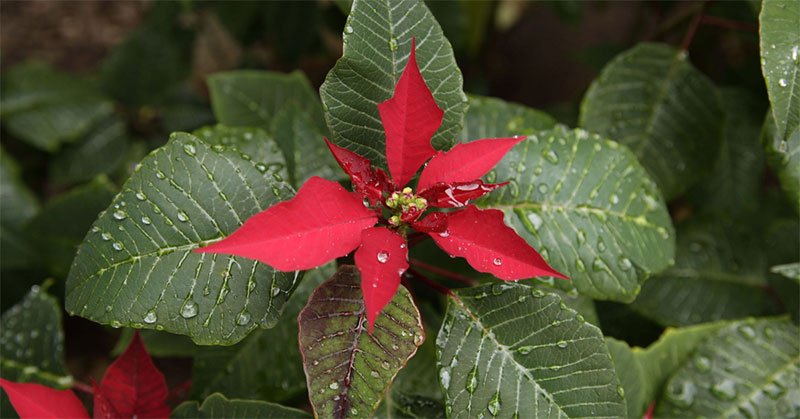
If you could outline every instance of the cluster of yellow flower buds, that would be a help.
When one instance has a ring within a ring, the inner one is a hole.
[[[392,226],[398,226],[405,222],[416,220],[427,207],[427,199],[414,195],[411,188],[407,187],[400,191],[396,191],[391,194],[385,202],[387,207],[394,210],[399,210],[399,213],[391,216],[388,221]]]

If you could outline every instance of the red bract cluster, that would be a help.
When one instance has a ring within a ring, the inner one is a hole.
[[[99,387],[95,384],[93,418],[163,418],[170,416],[171,410],[167,404],[168,388],[163,375],[156,367],[147,352],[137,331],[126,351],[107,369]],[[18,415],[22,418],[88,418],[89,416],[83,404],[71,390],[56,390],[36,383],[16,383],[0,378],[0,386],[6,391]]]
[[[316,267],[356,250],[354,257],[362,278],[362,288],[370,333],[378,315],[395,294],[403,274],[409,265],[406,236],[410,229],[427,234],[448,254],[464,258],[478,271],[489,273],[503,280],[516,280],[538,276],[566,277],[549,266],[536,251],[503,222],[503,212],[496,210],[480,210],[469,202],[503,185],[485,183],[479,179],[488,173],[523,137],[478,140],[457,145],[447,152],[437,152],[431,145],[431,138],[441,124],[444,113],[437,105],[418,68],[413,41],[407,65],[396,86],[393,97],[378,106],[386,137],[386,158],[391,178],[365,158],[325,140],[338,163],[349,176],[356,192],[349,192],[337,183],[317,177],[310,178],[291,200],[277,204],[253,216],[239,229],[223,240],[196,251],[243,256],[260,261],[282,271],[304,270]],[[415,192],[407,185],[425,161]]]

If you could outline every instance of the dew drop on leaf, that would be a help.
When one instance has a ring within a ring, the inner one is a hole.
[[[711,393],[716,397],[723,400],[733,400],[737,394],[735,383],[729,379],[725,379],[713,385],[711,389]]]
[[[533,288],[531,292],[532,296],[536,298],[541,298],[545,296],[547,294],[541,290]]]
[[[127,218],[127,213],[124,213],[126,212],[121,210],[117,210],[113,212],[113,218],[115,218],[117,220],[123,220]]]
[[[445,231],[438,233],[440,237],[445,238],[449,237],[450,234],[449,231],[445,230]]]
[[[189,143],[190,144],[185,144],[183,147],[184,152],[188,155],[191,156],[195,156],[196,152],[196,149],[194,145]]]
[[[179,211],[177,215],[177,219],[182,222],[184,222],[188,221],[189,218],[187,214],[183,211]]]
[[[522,355],[526,355],[528,354],[533,350],[533,346],[527,345],[526,346],[522,346],[517,349],[517,352]]]
[[[557,347],[561,348],[562,349],[567,348],[568,344],[566,341],[562,340],[561,340],[557,342]]]
[[[783,395],[786,390],[775,382],[771,382],[766,385],[763,389],[767,396],[773,399],[777,399]]]
[[[120,242],[115,242],[112,244],[112,248],[117,251],[120,251],[124,249],[124,247],[122,243]]]
[[[197,303],[192,300],[187,300],[183,305],[180,313],[182,317],[187,319],[195,317],[198,313],[198,307]]]
[[[697,369],[698,370],[702,372],[706,372],[710,370],[711,365],[711,361],[706,357],[699,357],[695,360],[694,364]]]
[[[527,217],[528,219],[531,223],[535,230],[539,229],[543,223],[541,216],[534,212],[530,212]]]
[[[378,371],[372,370],[370,373],[370,375],[374,378],[379,378],[380,374],[379,375]]]
[[[152,310],[147,312],[143,320],[144,322],[148,324],[152,324],[156,322],[157,318],[156,313]]]
[[[627,270],[631,268],[632,266],[632,262],[627,258],[624,257],[619,259],[619,267],[623,270]]]
[[[617,387],[617,393],[620,397],[624,397],[625,393],[624,388],[620,385],[618,386]]]
[[[377,259],[379,263],[386,263],[389,259],[389,253],[385,251],[381,251],[377,253]]]
[[[469,373],[467,379],[465,388],[470,394],[474,393],[477,386],[478,380],[478,370],[476,365]]]
[[[493,260],[493,264],[496,266],[501,266],[503,262],[502,263],[502,259],[498,257]]]
[[[345,26],[344,31],[347,34],[352,34],[354,31],[353,27],[349,24]]]
[[[667,393],[669,400],[679,407],[684,408],[691,406],[694,400],[696,389],[695,385],[690,381],[684,381],[680,382],[673,382],[669,387]]]
[[[333,390],[337,390],[339,388],[339,384],[336,382],[334,382],[329,385],[329,388]]]
[[[141,218],[141,222],[146,225],[151,225],[152,221],[150,218],[146,216],[142,216]]]
[[[487,407],[487,408],[490,411],[488,412],[494,416],[496,416],[499,414],[500,410],[501,401],[499,392],[497,392],[490,401]]]
[[[449,368],[445,367],[444,367],[439,371],[439,375],[440,383],[446,391],[449,387],[450,381],[450,377]]]
[[[101,239],[104,241],[109,241],[111,239],[111,235],[105,232],[101,234]]]
[[[250,323],[251,317],[250,313],[247,311],[242,311],[242,312],[238,314],[236,322],[238,326],[244,326]]]
[[[738,330],[741,335],[749,340],[751,340],[755,339],[756,335],[755,331],[751,326],[743,325],[738,328]]]
[[[382,367],[383,368],[387,370],[390,368],[390,365],[388,361],[383,361],[381,365]]]

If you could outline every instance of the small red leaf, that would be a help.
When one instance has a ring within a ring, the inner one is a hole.
[[[386,135],[386,155],[388,166],[394,184],[398,190],[407,184],[422,164],[435,153],[430,140],[441,124],[444,113],[437,105],[421,74],[417,65],[415,51],[415,41],[412,41],[412,47],[407,64],[395,88],[394,95],[386,101],[377,105]]]
[[[481,272],[489,273],[503,280],[516,280],[540,276],[550,276],[568,279],[567,277],[553,269],[525,240],[518,236],[514,230],[504,224],[502,212],[494,209],[480,210],[473,206],[469,206],[463,210],[448,214],[448,226],[446,231],[439,233],[428,233],[444,251],[453,256],[464,257],[471,266]]]
[[[158,418],[168,417],[171,411],[170,407],[166,403],[168,392],[167,385],[163,375],[156,367],[146,350],[140,336],[137,331],[125,352],[114,362],[107,369],[100,385],[96,388],[94,402],[95,406],[94,417],[99,418],[121,417]]]
[[[439,233],[445,231],[447,228],[447,214],[439,212],[433,212],[424,218],[413,223],[412,227],[417,231],[425,233]]]
[[[400,277],[408,267],[408,249],[404,238],[395,232],[385,227],[374,227],[362,231],[362,243],[354,256],[355,262],[361,274],[361,287],[365,304],[370,333],[372,333],[375,321],[382,310],[393,298],[400,283]]]
[[[300,189],[293,199],[279,203],[251,217],[238,229],[224,240],[194,251],[202,253],[219,253],[241,256],[260,261],[282,271],[304,270],[314,268],[352,251],[361,242],[361,231],[377,223],[377,215],[365,207],[357,193],[348,192],[339,183],[312,176]]]
[[[82,403],[71,390],[58,390],[35,383],[17,383],[0,378],[0,385],[5,391],[18,415],[23,419],[30,418],[89,418],[88,414]],[[3,417],[8,416],[10,412],[4,412]]]
[[[484,183],[480,180],[475,180],[471,182],[462,182],[451,184],[438,183],[424,190],[420,195],[427,200],[428,205],[441,208],[453,208],[462,207],[468,205],[470,201],[478,198],[500,187],[505,186],[508,182],[497,184],[488,184]]]
[[[480,178],[490,171],[514,146],[524,139],[524,137],[514,137],[512,138],[486,139],[478,140],[467,143],[460,143],[447,152],[438,152],[429,162],[421,173],[417,189],[423,191],[434,186],[439,183],[450,184],[465,182],[471,182]]]
[[[385,172],[379,169],[373,169],[369,160],[353,152],[331,143],[327,138],[323,138],[338,163],[351,179],[354,187],[363,196],[369,200],[370,204],[376,205],[383,201],[383,194],[392,192],[392,186],[390,185]]]

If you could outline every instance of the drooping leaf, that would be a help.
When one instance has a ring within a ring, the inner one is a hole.
[[[797,415],[798,399],[797,383],[800,378],[800,347],[798,341],[799,329],[788,320],[763,319],[737,322],[727,326],[697,349],[689,360],[674,373],[666,385],[661,400],[657,403],[655,415],[659,417],[792,417]]]
[[[293,184],[298,186],[302,184],[312,176],[317,176],[333,180],[343,179],[342,171],[337,167],[336,161],[326,148],[322,146],[324,142],[324,135],[312,121],[313,114],[306,111],[294,105],[283,106],[272,121],[271,132],[281,146],[287,156],[287,164],[289,168]]]
[[[683,225],[678,229],[678,243],[675,265],[652,278],[643,286],[640,294],[630,307],[642,315],[665,326],[680,326],[764,314],[767,296],[763,289],[766,282],[766,259],[758,236],[744,229],[737,223],[726,223],[718,218],[694,220]]]
[[[394,377],[423,342],[424,336],[419,313],[408,291],[402,286],[376,321],[374,331],[368,334],[366,311],[359,285],[361,279],[357,269],[351,266],[343,266],[332,278],[316,289],[298,318],[300,330],[300,343],[311,402],[318,417],[369,417],[375,411]]]
[[[765,164],[763,149],[760,142],[763,108],[752,95],[743,89],[727,88],[719,91],[724,113],[724,119],[719,154],[709,174],[688,191],[688,198],[703,212],[729,216],[737,216],[754,213],[758,208],[762,184],[762,176]]]
[[[111,207],[99,217],[79,249],[66,284],[66,308],[70,312],[100,323],[138,328],[153,328],[190,336],[196,343],[233,343],[241,339],[257,326],[272,327],[297,280],[297,273],[280,273],[253,261],[225,256],[193,253],[198,247],[218,241],[238,228],[248,217],[273,204],[291,197],[291,187],[274,179],[270,170],[260,170],[255,162],[243,158],[240,152],[223,147],[211,147],[190,134],[177,133],[168,143],[145,158],[114,200]]]
[[[421,73],[437,104],[444,112],[443,122],[431,140],[433,148],[448,149],[460,131],[467,100],[462,90],[462,77],[449,43],[423,1],[417,0],[400,2],[355,0],[344,30],[344,54],[330,72],[319,91],[325,110],[325,116],[333,136],[332,141],[367,158],[376,166],[386,167],[384,128],[378,110],[378,104],[390,98],[410,55],[412,38],[416,39],[417,46],[416,54]]]
[[[799,135],[800,125],[800,29],[800,3],[789,0],[763,0],[759,19],[761,64],[776,126],[775,134],[779,140],[786,141]],[[796,152],[800,140],[794,139],[792,149]]]
[[[51,152],[57,151],[62,142],[70,142],[76,140],[89,131],[94,124],[111,114],[113,108],[111,102],[102,96],[87,82],[78,78],[55,72],[47,66],[39,63],[28,63],[16,67],[3,77],[3,91],[0,101],[3,107],[2,118],[4,127],[9,133],[35,147]]]
[[[196,419],[201,418],[223,418],[238,419],[257,418],[292,419],[298,418],[302,419],[312,417],[307,413],[301,410],[258,400],[228,399],[220,393],[214,393],[203,401],[201,405],[198,401],[187,401],[176,407],[170,416],[174,418]]]
[[[762,142],[765,148],[767,160],[770,165],[777,173],[783,190],[790,201],[795,208],[800,212],[800,129],[797,129],[786,138],[781,138],[777,132],[774,118],[768,112],[764,125],[762,133]]]
[[[108,367],[99,386],[95,386],[94,397],[94,417],[99,418],[136,417],[167,417],[172,409],[166,404],[168,392],[166,381],[163,375],[154,364],[145,347],[140,336],[136,333],[125,352]]]
[[[648,275],[666,268],[672,261],[674,253],[674,231],[668,212],[655,184],[625,147],[581,130],[554,129],[530,137],[512,149],[487,177],[489,181],[510,181],[508,185],[488,195],[478,202],[478,206],[499,209],[506,213],[506,223],[534,247],[553,268],[569,277],[570,281],[555,281],[556,287],[567,290],[575,288],[580,294],[595,298],[631,302]]]
[[[460,290],[450,297],[446,316],[438,337],[440,382],[445,390],[448,417],[465,417],[490,416],[533,418],[604,416],[625,416],[625,404],[622,390],[600,330],[578,319],[576,312],[566,307],[558,296],[519,284],[500,283]]]
[[[254,399],[272,401],[282,401],[305,391],[306,387],[300,351],[297,344],[298,334],[297,316],[306,303],[312,291],[335,272],[335,268],[330,264],[318,269],[307,271],[297,289],[288,300],[285,310],[276,326],[268,330],[257,330],[241,342],[233,346],[205,346],[199,348],[193,364],[192,389],[193,398],[200,399],[210,396],[213,392],[220,392],[233,398]]]
[[[551,276],[566,279],[566,277],[549,266],[536,251],[503,222],[503,212],[494,209],[480,210],[473,206],[468,206],[464,210],[449,214],[447,221],[447,229],[440,233],[428,233],[438,246],[451,255],[465,258],[470,265],[478,271],[489,273],[503,280],[515,280],[529,278],[536,276]]]
[[[622,341],[607,337],[606,342],[615,365],[616,370],[625,391],[625,397],[629,417],[642,417],[648,407],[661,392],[663,387],[667,380],[675,370],[686,362],[698,346],[730,323],[727,322],[716,322],[676,329],[668,328],[657,342],[644,349],[636,347],[632,348]]]
[[[456,183],[471,182],[479,179],[485,175],[515,146],[525,138],[523,137],[515,137],[513,138],[503,138],[483,139],[455,145],[452,149],[446,152],[439,152],[431,158],[421,174],[417,188],[422,192],[438,183],[452,184]]]
[[[778,274],[795,281],[800,283],[800,263],[793,263],[789,264],[779,265],[771,267],[771,272]]]
[[[361,241],[361,232],[378,222],[375,213],[364,207],[362,201],[355,193],[347,191],[338,183],[314,176],[304,184],[293,199],[279,203],[251,217],[237,230],[220,241],[195,250],[200,253],[225,254],[235,255],[258,260],[276,269],[284,271],[310,269],[324,264],[347,254],[357,247]]]
[[[676,197],[697,180],[709,169],[708,156],[716,156],[721,134],[722,112],[716,90],[712,82],[689,63],[685,52],[666,45],[643,43],[619,55],[607,65],[588,90],[581,105],[580,126],[628,146],[652,176],[667,200]]]
[[[52,275],[61,278],[66,277],[76,253],[76,249],[86,235],[96,218],[98,213],[106,209],[116,193],[117,187],[110,182],[105,176],[101,175],[87,184],[74,188],[62,195],[55,197],[45,204],[40,213],[29,221],[23,232],[30,238],[37,253],[38,263],[44,265]]]
[[[17,383],[0,378],[0,385],[9,397],[16,412],[22,419],[33,418],[88,418],[88,414],[81,402],[71,390],[58,390],[35,383]]]
[[[269,171],[278,176],[275,180],[282,181],[291,177],[287,165],[275,139],[259,128],[230,126],[220,124],[210,127],[204,127],[194,131],[193,135],[217,149],[221,146],[242,153],[242,157],[246,160],[251,160],[256,164],[258,169],[264,171]]]
[[[55,185],[68,185],[90,180],[101,174],[111,175],[119,168],[128,150],[129,143],[124,122],[118,117],[109,117],[97,123],[87,135],[78,143],[69,145],[52,159],[49,166],[49,177]]]
[[[519,135],[531,135],[543,130],[552,129],[556,124],[556,120],[546,113],[511,102],[506,102],[497,98],[469,95],[469,106],[466,113],[464,127],[459,135],[459,139],[464,142],[482,138],[492,138],[509,137]]]

